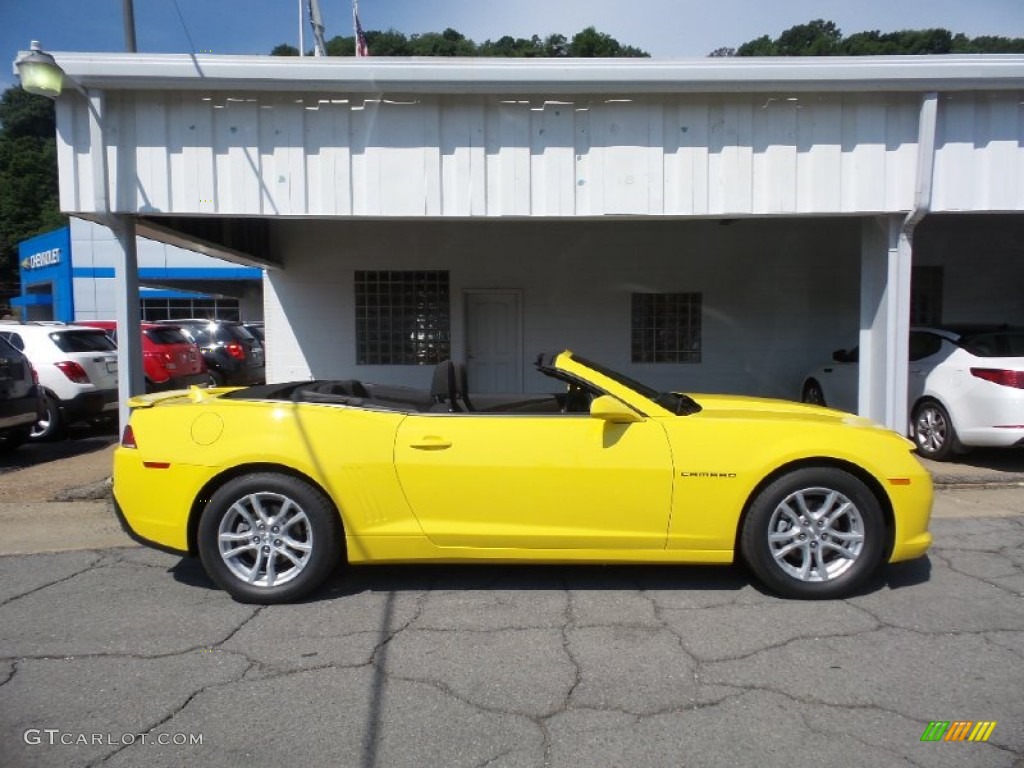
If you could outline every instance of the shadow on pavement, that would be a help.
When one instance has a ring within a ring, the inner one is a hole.
[[[660,565],[656,566],[619,565],[573,565],[555,566],[520,564],[512,565],[463,564],[459,565],[425,565],[341,566],[324,586],[300,603],[317,603],[366,592],[396,593],[400,592],[477,590],[558,591],[567,589],[591,591],[620,590],[668,591],[679,590],[734,592],[749,587],[768,597],[777,597],[752,580],[742,565],[720,566]],[[910,562],[884,566],[857,595],[868,594],[886,588],[893,590],[916,585],[930,580],[931,562],[925,557]],[[191,587],[212,590],[219,589],[207,576],[198,558],[183,558],[169,570],[176,581]]]
[[[102,450],[117,442],[117,433],[108,429],[91,428],[69,429],[68,438],[54,442],[26,443],[0,456],[0,472],[22,469]]]

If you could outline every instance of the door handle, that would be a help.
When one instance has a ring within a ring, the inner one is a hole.
[[[442,450],[451,447],[452,443],[451,441],[436,435],[426,435],[418,440],[411,442],[409,447],[422,450]]]

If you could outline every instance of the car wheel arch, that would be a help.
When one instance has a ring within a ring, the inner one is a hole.
[[[334,498],[323,485],[308,475],[288,465],[269,462],[256,462],[231,467],[211,478],[201,489],[193,500],[189,515],[187,530],[187,544],[189,556],[198,556],[198,530],[201,517],[206,505],[215,493],[228,482],[242,476],[260,473],[273,473],[288,476],[307,484],[324,495],[330,502],[337,514],[342,534],[342,560],[347,562],[347,554],[344,550],[346,523],[341,509]]]
[[[891,500],[879,481],[871,474],[855,464],[831,457],[806,457],[780,466],[766,476],[752,488],[744,503],[742,511],[737,521],[733,547],[734,559],[739,559],[740,543],[743,529],[754,502],[765,488],[783,476],[803,469],[814,468],[829,468],[844,471],[860,481],[868,488],[877,501],[882,512],[885,525],[882,562],[888,562],[895,542],[895,520]]]

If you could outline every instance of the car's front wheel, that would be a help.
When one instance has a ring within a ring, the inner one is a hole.
[[[862,481],[843,470],[829,467],[810,467],[797,470],[778,478],[762,490],[752,502],[741,531],[741,553],[752,571],[768,588],[786,597],[813,599],[828,599],[846,596],[862,585],[879,566],[885,547],[886,526],[878,501]]]
[[[303,597],[321,585],[338,564],[342,555],[341,524],[337,510],[325,494],[305,481],[285,474],[259,472],[233,478],[213,494],[201,516],[198,531],[198,550],[205,570],[216,583],[241,602],[267,604],[289,602]]]
[[[947,461],[953,457],[957,443],[956,433],[948,413],[942,405],[933,400],[926,400],[916,406],[912,419],[912,434],[919,456],[936,461]]]

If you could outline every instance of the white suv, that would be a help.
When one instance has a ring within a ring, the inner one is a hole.
[[[45,415],[30,435],[35,440],[55,439],[69,423],[116,418],[118,405],[118,362],[116,346],[102,330],[55,323],[34,322],[22,323],[0,322],[0,336],[26,355],[36,370],[44,398]]]

